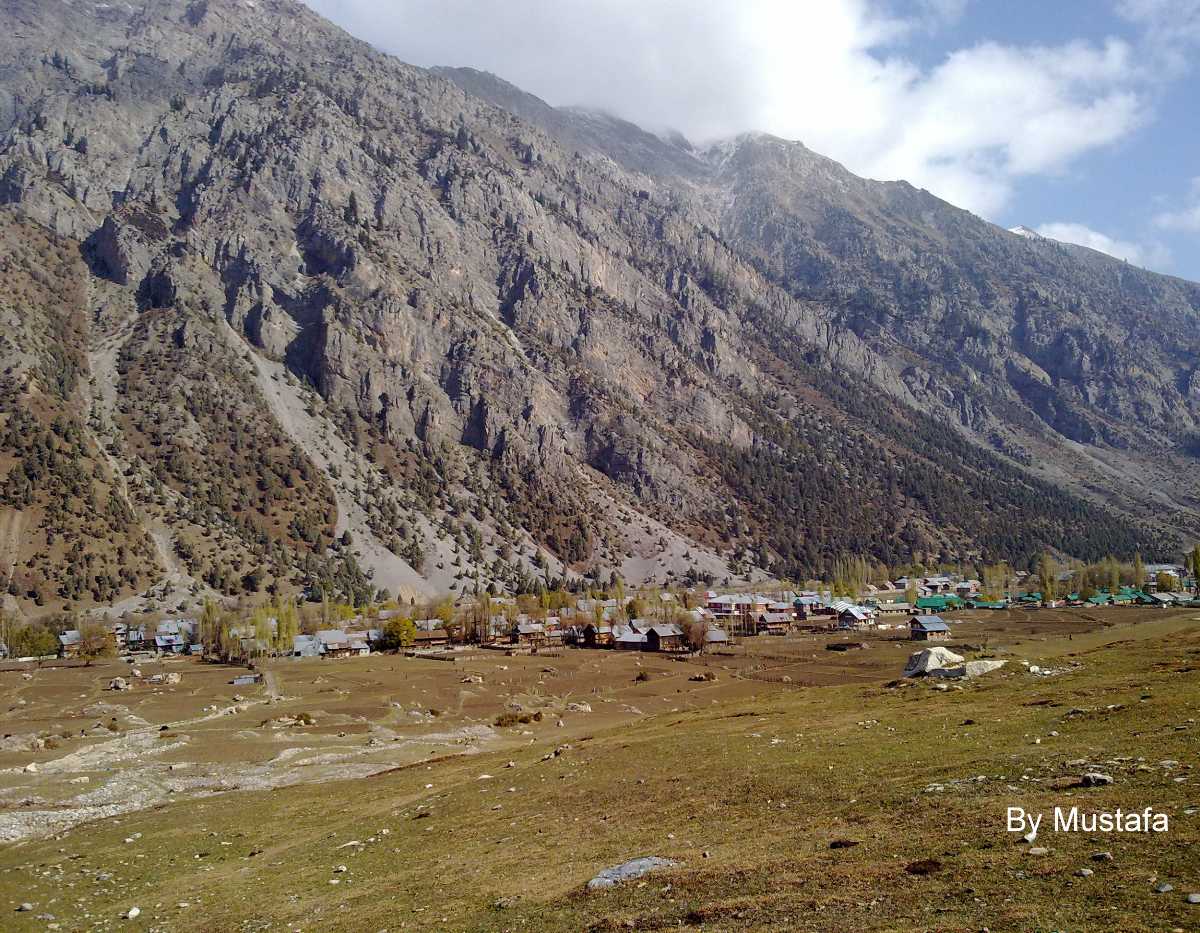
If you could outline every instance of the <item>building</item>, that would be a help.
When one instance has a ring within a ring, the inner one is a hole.
[[[82,646],[82,638],[81,633],[77,630],[67,630],[58,635],[59,645],[59,653],[61,657],[65,658],[78,657]]]
[[[876,614],[874,610],[868,607],[845,603],[837,603],[834,607],[837,614],[837,629],[842,630],[854,630],[874,627],[876,623]]]
[[[316,633],[316,637],[322,644],[322,656],[330,658],[339,658],[350,657],[357,653],[352,649],[349,637],[343,630],[321,630]]]
[[[793,616],[791,612],[775,612],[769,611],[758,614],[756,620],[756,629],[758,634],[785,635],[791,630]]]
[[[545,627],[542,623],[529,621],[519,621],[512,628],[510,632],[510,639],[511,643],[536,649],[545,647],[549,644]]]
[[[939,617],[935,615],[926,615],[922,616],[913,616],[909,623],[911,640],[949,640],[950,630],[946,623]]]
[[[618,650],[647,650],[647,646],[648,638],[646,634],[640,633],[631,628],[623,631],[614,638],[614,647]]]
[[[583,630],[583,643],[585,647],[594,648],[613,647],[615,636],[611,625],[593,623],[586,624]]]
[[[448,647],[450,642],[449,634],[443,627],[429,631],[417,631],[414,641],[413,646],[420,649],[432,649]]]
[[[293,641],[293,649],[292,654],[296,657],[321,657],[323,653],[323,644],[321,640],[314,635],[295,635]]]
[[[678,625],[672,624],[662,624],[651,626],[646,632],[646,651],[665,652],[683,651],[687,647],[682,629]]]

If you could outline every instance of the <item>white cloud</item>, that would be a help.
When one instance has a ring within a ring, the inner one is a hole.
[[[1001,212],[1021,176],[1066,172],[1080,156],[1124,139],[1148,117],[1146,62],[1128,40],[1073,41],[1055,45],[1006,45],[987,42],[959,49],[930,67],[906,54],[906,43],[961,16],[967,0],[916,0],[902,16],[882,0],[828,0],[800,3],[790,0],[573,0],[307,0],[315,9],[414,64],[467,65],[491,71],[555,104],[581,104],[605,108],[651,128],[675,127],[700,142],[755,128],[799,140],[868,177],[910,180],[957,204],[991,217]],[[1157,30],[1165,0],[1123,0],[1128,21],[1147,31]]]
[[[1079,223],[1056,222],[1039,225],[1035,232],[1045,237],[1090,248],[1143,267],[1162,268],[1170,264],[1170,255],[1165,247],[1158,243],[1140,244],[1114,238]]]
[[[1179,209],[1163,212],[1156,215],[1154,219],[1155,225],[1165,230],[1188,232],[1200,232],[1200,177],[1192,179],[1190,193],[1183,199],[1183,203]]]

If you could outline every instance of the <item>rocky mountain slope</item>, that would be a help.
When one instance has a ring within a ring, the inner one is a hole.
[[[0,567],[10,598],[26,608],[150,598],[174,607],[209,591],[252,594],[279,587],[360,599],[375,588],[410,597],[622,574],[628,580],[823,573],[838,555],[860,554],[893,563],[961,558],[1026,562],[1045,546],[1076,556],[1170,553],[1197,522],[1195,328],[1200,289],[1087,252],[1004,232],[906,185],[867,182],[796,144],[752,135],[703,151],[587,110],[557,110],[485,74],[411,68],[352,39],[292,0],[154,0],[135,6],[76,1],[0,0],[0,220],[13,250],[0,268],[6,334],[0,340]]]

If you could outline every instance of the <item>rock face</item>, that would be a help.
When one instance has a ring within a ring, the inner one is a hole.
[[[378,587],[406,597],[619,573],[631,580],[821,573],[848,550],[891,562],[958,557],[1025,561],[1046,547],[1082,556],[1171,553],[1174,531],[1192,529],[1198,288],[1058,243],[1008,234],[907,185],[866,182],[797,144],[751,135],[702,152],[599,113],[556,109],[481,72],[413,69],[353,40],[293,0],[157,0],[138,10],[118,4],[0,0],[0,218],[9,241],[46,246],[14,254],[0,272],[6,332],[0,351],[0,409],[38,423],[64,457],[56,476],[94,511],[40,492],[36,448],[11,429],[3,441],[0,517],[47,533],[0,538],[0,568],[11,596],[27,606],[111,600],[137,592],[258,592],[274,584],[351,597]],[[63,256],[63,296],[37,283],[42,252]],[[60,561],[64,549],[118,541],[90,561]],[[1153,529],[1130,516],[1154,507]]]

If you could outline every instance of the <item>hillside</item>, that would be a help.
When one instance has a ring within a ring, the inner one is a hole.
[[[361,599],[376,587],[405,598],[620,574],[630,580],[820,574],[845,553],[886,561],[1029,560],[1047,546],[1069,556],[1169,556],[1196,527],[1196,286],[1144,272],[1095,254],[1004,232],[906,185],[867,182],[796,144],[750,135],[703,152],[598,113],[555,109],[480,72],[418,70],[372,50],[290,0],[155,0],[140,10],[94,2],[0,1],[0,211],[5,229],[33,258],[0,267],[12,326],[4,344],[2,465],[20,462],[26,438],[70,422],[70,469],[89,474],[108,527],[92,509],[48,508],[9,467],[0,525],[0,562],[10,599],[23,609],[118,602],[146,592],[169,609],[210,592],[251,595],[278,587]],[[60,264],[54,288],[19,288],[40,262]],[[59,552],[85,538],[97,554],[84,574]]]

